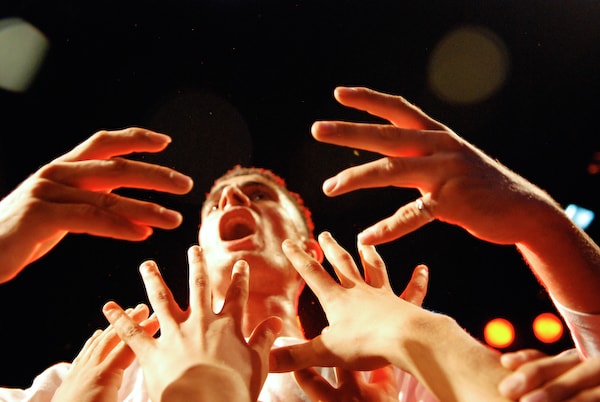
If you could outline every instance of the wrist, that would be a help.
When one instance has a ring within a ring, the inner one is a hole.
[[[221,401],[251,401],[249,389],[247,385],[238,372],[228,367],[212,365],[196,365],[188,369],[174,381],[169,384],[162,393],[159,401],[166,402]]]

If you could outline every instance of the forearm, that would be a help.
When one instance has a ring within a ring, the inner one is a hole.
[[[597,296],[600,292],[600,248],[588,235],[571,221],[561,209],[542,208],[540,217],[536,219],[540,226],[532,229],[525,240],[517,244],[517,248],[522,254],[532,270],[537,277],[558,302],[571,309],[585,313],[600,313],[600,300]]]
[[[175,381],[170,384],[163,392],[158,402],[229,402],[233,401],[240,402],[251,401],[248,387],[236,371],[224,367],[206,366],[196,366],[187,370]]]
[[[402,335],[399,340],[398,354],[391,358],[391,363],[410,373],[415,377],[442,401],[453,402],[508,401],[498,393],[498,383],[510,372],[500,365],[500,355],[471,336],[450,317],[422,310],[415,318],[411,318],[409,325],[398,329]]]

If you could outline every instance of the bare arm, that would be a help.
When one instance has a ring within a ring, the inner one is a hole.
[[[319,241],[328,260],[334,268],[340,283],[338,284],[321,265],[297,245],[289,241],[284,242],[284,251],[297,270],[302,275],[321,303],[330,325],[318,336],[306,343],[275,349],[271,354],[271,371],[287,371],[316,366],[333,366],[353,370],[371,370],[392,364],[413,375],[442,401],[506,401],[498,392],[498,383],[510,372],[500,364],[500,355],[469,335],[450,317],[425,310],[397,297],[391,289],[383,262],[372,246],[358,245],[367,280],[363,279],[351,256],[328,234],[319,235]]]
[[[534,273],[559,302],[565,306],[586,313],[600,313],[600,298],[596,297],[600,290],[600,249],[596,243],[570,221],[562,209],[546,192],[484,153],[439,122],[434,120],[402,97],[378,92],[365,88],[341,88],[336,88],[335,97],[342,104],[388,120],[390,124],[364,124],[335,121],[316,122],[312,128],[313,135],[318,141],[381,153],[381,159],[344,170],[324,182],[323,189],[328,196],[335,196],[359,189],[392,186],[418,189],[422,196],[418,199],[400,207],[394,215],[383,219],[361,233],[358,239],[367,244],[379,244],[391,241],[415,230],[435,219],[460,226],[476,237],[497,244],[514,244],[523,255]]]
[[[117,131],[99,131],[69,152],[45,165],[25,180],[0,202],[0,283],[10,280],[29,264],[44,255],[68,233],[85,233],[93,235],[133,241],[144,240],[152,234],[153,227],[171,229],[180,225],[182,218],[180,214],[154,203],[117,195],[112,190],[127,187],[182,194],[191,190],[193,182],[190,178],[170,168],[122,158],[122,156],[135,152],[160,152],[171,142],[168,136],[139,128],[131,128]]]

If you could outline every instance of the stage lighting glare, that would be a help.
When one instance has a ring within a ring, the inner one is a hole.
[[[542,313],[535,318],[533,324],[533,330],[536,338],[542,342],[547,343],[552,343],[558,341],[562,337],[564,329],[562,323],[559,318],[555,315],[551,313]]]
[[[43,33],[29,23],[19,18],[16,17],[0,20],[0,88],[15,92],[22,92],[27,90],[33,81],[46,55],[49,44],[48,40]]]
[[[582,207],[575,204],[570,204],[565,208],[565,212],[570,219],[579,227],[584,230],[588,228],[595,216],[594,212],[588,209]]]
[[[432,52],[428,64],[428,86],[436,96],[447,103],[456,104],[470,104],[482,102],[491,97],[504,86],[507,78],[510,64],[509,55],[505,44],[492,30],[481,26],[463,26],[449,32],[437,43]]]
[[[511,345],[515,338],[515,332],[514,327],[511,322],[503,318],[496,318],[489,321],[484,328],[484,338],[487,344],[495,348],[505,348]]]

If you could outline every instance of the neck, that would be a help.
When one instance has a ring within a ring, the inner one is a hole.
[[[279,336],[287,336],[301,338],[305,338],[298,321],[295,299],[278,295],[262,295],[250,292],[244,315],[244,320],[242,330],[245,337],[248,337],[256,326],[265,319],[272,316],[276,316],[282,319],[283,326]]]

